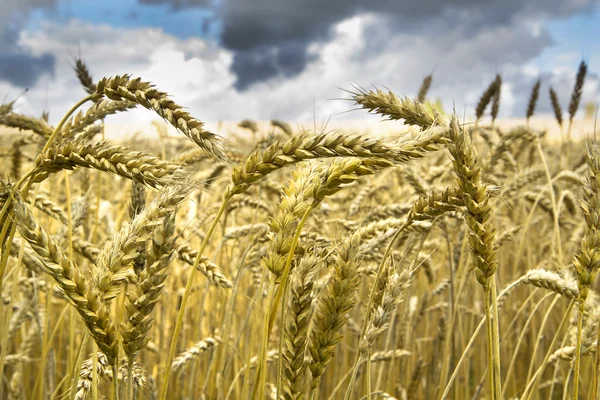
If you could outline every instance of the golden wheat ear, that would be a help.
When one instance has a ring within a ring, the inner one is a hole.
[[[158,90],[151,83],[142,81],[141,78],[132,79],[129,75],[124,75],[101,79],[97,84],[95,92],[91,95],[96,98],[107,97],[112,100],[121,101],[126,100],[137,103],[150,110],[155,112],[204,150],[215,158],[224,161],[229,161],[223,150],[220,138],[216,135],[204,129],[204,123],[193,117],[179,105],[170,99],[166,93]]]

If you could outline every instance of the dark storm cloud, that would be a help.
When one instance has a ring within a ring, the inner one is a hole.
[[[222,24],[221,42],[224,47],[234,52],[233,70],[237,77],[236,87],[244,89],[256,82],[278,75],[291,76],[302,72],[310,58],[307,51],[309,45],[328,38],[334,25],[343,20],[361,13],[374,13],[383,17],[382,23],[386,25],[386,35],[400,32],[431,35],[433,31],[443,36],[445,30],[464,25],[464,35],[473,35],[495,26],[513,24],[520,19],[531,17],[540,18],[568,16],[589,7],[595,0],[566,1],[562,0],[514,0],[492,1],[470,0],[427,0],[415,1],[381,0],[220,0],[217,11]],[[180,7],[207,6],[211,0],[139,0],[145,2],[171,3]]]
[[[19,33],[25,24],[29,15],[33,10],[53,8],[56,4],[56,0],[1,0],[2,13],[0,13],[0,80],[7,81],[16,86],[25,87],[33,86],[44,73],[54,74],[55,62],[55,56],[48,54],[38,56],[29,54],[23,51],[18,44]]]
[[[233,61],[231,68],[236,73],[236,88],[240,90],[244,90],[253,83],[262,81],[275,76],[281,76],[290,77],[300,73],[313,56],[307,54],[305,47],[305,43],[300,41],[295,43],[288,43],[284,46],[265,46],[253,47],[247,50],[241,49],[234,52]]]
[[[54,72],[55,60],[54,56],[47,54],[40,56],[33,56],[17,52],[11,53],[0,53],[0,80],[5,80],[18,87],[26,88],[34,85],[43,73]]]

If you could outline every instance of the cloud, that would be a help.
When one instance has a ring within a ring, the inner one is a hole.
[[[40,56],[33,56],[19,52],[0,53],[0,80],[4,80],[12,82],[17,87],[26,88],[35,84],[40,77],[45,73],[54,73],[55,58],[49,54],[44,54]]]
[[[423,0],[418,2],[391,0],[252,0],[221,0],[216,7],[222,25],[221,40],[222,45],[233,52],[234,61],[231,67],[236,76],[236,87],[242,90],[250,88],[253,84],[278,76],[292,76],[300,74],[311,61],[308,50],[312,44],[329,40],[337,23],[369,12],[381,17],[381,23],[386,26],[385,36],[390,37],[407,34],[426,35],[434,32],[441,37],[458,26],[467,27],[462,30],[463,36],[454,39],[461,40],[501,27],[513,27],[523,28],[531,25],[531,20],[542,20],[553,17],[564,17],[581,11],[594,4],[595,0],[506,0],[497,2],[474,0]],[[180,7],[207,6],[207,0],[151,0],[157,2],[176,4]],[[370,52],[376,52],[376,48],[369,48]]]
[[[52,9],[56,4],[56,0],[2,0],[2,13],[0,13],[0,64],[0,81],[7,81],[21,88],[33,86],[42,75],[54,73],[55,60],[53,55],[47,53],[32,55],[26,52],[19,43],[20,33],[30,13],[38,9]]]
[[[367,87],[385,85],[398,94],[414,96],[423,77],[433,71],[434,79],[430,97],[444,99],[447,111],[454,105],[461,115],[464,109],[470,115],[481,93],[498,72],[503,74],[504,81],[500,116],[523,115],[531,85],[538,76],[553,82],[565,103],[572,86],[576,65],[570,70],[562,69],[543,71],[530,65],[530,60],[553,42],[550,34],[545,28],[527,27],[515,22],[508,26],[497,25],[477,35],[468,36],[466,27],[460,25],[446,31],[445,35],[437,35],[434,28],[430,33],[399,33],[388,37],[384,19],[376,13],[365,13],[339,22],[332,29],[329,40],[312,43],[306,50],[308,60],[304,68],[295,75],[280,74],[257,81],[248,92],[236,89],[237,76],[232,69],[236,53],[213,42],[197,38],[179,39],[155,28],[119,28],[73,20],[66,24],[43,23],[38,31],[22,31],[20,42],[26,52],[36,57],[49,52],[57,58],[55,75],[36,85],[20,102],[19,111],[37,116],[50,104],[51,122],[56,123],[65,111],[85,95],[72,70],[73,56],[79,48],[95,80],[105,76],[128,73],[154,83],[199,119],[207,121],[251,119],[264,120],[275,118],[298,122],[306,122],[334,116],[334,120],[380,118],[368,115],[364,110],[347,112],[355,107],[350,101],[327,100],[350,96],[339,88],[350,89],[354,83]],[[145,123],[158,117],[144,108],[133,112],[109,117],[108,123]],[[583,100],[598,98],[598,85],[596,77],[585,90]],[[13,92],[16,86],[0,82],[0,93]],[[545,109],[543,91],[540,97],[540,112]]]
[[[79,20],[72,20],[65,24],[43,22],[39,30],[22,32],[20,42],[27,52],[35,56],[48,52],[56,57],[56,74],[37,84],[19,103],[19,112],[37,115],[49,104],[51,121],[57,122],[65,111],[85,95],[73,71],[74,60],[72,55],[79,52],[88,66],[95,81],[102,77],[128,73],[153,82],[161,89],[172,95],[181,104],[188,106],[211,104],[211,98],[223,94],[231,97],[233,78],[229,70],[231,55],[213,43],[200,39],[179,40],[157,28],[141,28],[129,29],[89,23]],[[142,109],[122,116],[111,117],[111,121],[128,122],[147,121],[158,118],[149,111]],[[0,93],[14,93],[15,85],[10,82],[0,83]],[[201,108],[193,108],[194,114],[201,118],[206,118]]]

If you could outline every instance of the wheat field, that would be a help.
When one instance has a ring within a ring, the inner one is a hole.
[[[441,110],[426,98],[433,76],[426,77],[416,98],[402,98],[387,90],[350,87],[347,98],[356,106],[385,119],[403,121],[407,129],[383,135],[361,134],[342,129],[309,130],[276,119],[269,124],[244,121],[226,138],[211,132],[157,85],[126,75],[94,80],[83,60],[77,60],[76,73],[83,87],[81,98],[55,127],[47,119],[18,114],[10,101],[0,106],[2,169],[0,185],[0,318],[0,399],[589,399],[600,398],[599,306],[595,278],[600,265],[600,151],[593,132],[580,132],[577,117],[587,66],[582,61],[572,93],[540,93],[540,83],[532,87],[524,125],[507,128],[498,119],[502,77],[498,75],[481,97],[471,121]],[[156,141],[104,140],[104,119],[139,106],[160,117]],[[549,95],[554,105],[555,135],[530,125],[540,95]],[[166,123],[179,132],[177,136],[167,134]],[[560,99],[570,101],[563,111]]]

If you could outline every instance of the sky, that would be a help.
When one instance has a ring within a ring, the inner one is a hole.
[[[355,86],[389,88],[399,95],[415,96],[424,76],[434,73],[430,97],[441,99],[446,109],[471,112],[483,90],[499,72],[503,76],[501,117],[523,117],[531,88],[537,79],[543,80],[538,113],[549,113],[548,88],[552,84],[566,110],[578,65],[582,59],[590,65],[582,102],[600,101],[599,59],[600,5],[593,0],[241,0],[0,0],[0,94],[6,102],[17,98],[17,111],[35,116],[49,110],[51,122],[56,123],[71,106],[86,95],[73,72],[75,56],[84,59],[94,78],[128,73],[154,83],[200,120],[281,119],[292,121],[311,121],[315,118],[354,119],[370,118],[365,111],[356,110],[345,91]],[[154,118],[146,109],[110,118],[114,121],[138,122]]]

